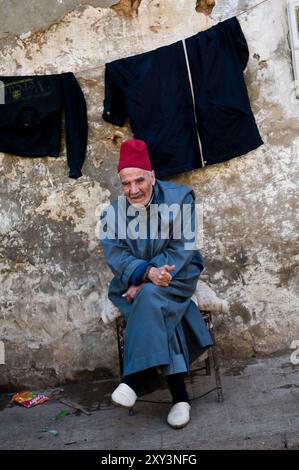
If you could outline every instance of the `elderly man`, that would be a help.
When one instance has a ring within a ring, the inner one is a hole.
[[[198,278],[203,269],[204,261],[199,251],[195,249],[195,204],[193,191],[186,186],[155,180],[145,142],[133,138],[121,143],[118,171],[124,195],[112,204],[102,216],[101,242],[106,260],[114,275],[109,288],[109,298],[118,307],[125,317],[126,323],[124,343],[124,375],[120,384],[114,391],[111,398],[114,404],[126,407],[132,407],[138,397],[157,388],[161,374],[165,376],[172,396],[173,403],[167,417],[168,424],[174,428],[181,428],[190,421],[190,403],[183,376],[189,369],[189,364],[200,355],[202,351],[212,345],[212,339],[197,307],[191,298],[195,290]],[[186,235],[187,224],[191,228]],[[182,215],[187,214],[183,220]]]

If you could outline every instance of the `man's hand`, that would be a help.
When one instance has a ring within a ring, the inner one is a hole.
[[[130,286],[128,290],[123,294],[122,293],[122,297],[126,297],[127,301],[130,303],[133,301],[137,293],[142,287],[145,284],[143,283],[137,286]]]
[[[170,272],[174,269],[175,269],[175,265],[165,265],[158,268],[154,267],[151,268],[148,273],[148,279],[154,284],[158,286],[167,287],[171,281],[172,277],[169,273]]]

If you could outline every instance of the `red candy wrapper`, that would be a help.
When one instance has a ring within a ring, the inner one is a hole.
[[[26,407],[26,408],[30,408],[37,405],[45,402],[46,401],[50,399],[50,397],[38,392],[30,391],[24,391],[13,395],[12,400]]]

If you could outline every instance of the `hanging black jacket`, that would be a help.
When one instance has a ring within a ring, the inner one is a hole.
[[[86,104],[83,92],[72,72],[52,75],[0,76],[0,92],[2,98],[0,106],[0,151],[16,155],[28,157],[38,157],[45,156],[58,157],[60,152],[62,123],[62,111],[65,115],[65,132],[67,147],[67,159],[69,167],[69,177],[76,179],[82,175],[81,170],[85,158],[88,130]]]
[[[243,73],[249,58],[248,46],[237,17],[233,17],[186,39],[145,53],[113,61],[105,65],[105,92],[103,120],[122,127],[128,117],[135,138],[144,140],[148,146],[152,164],[158,178],[168,176],[212,164],[221,162],[246,153],[263,144],[251,108]]]

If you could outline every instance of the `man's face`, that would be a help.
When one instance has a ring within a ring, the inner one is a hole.
[[[154,171],[147,171],[142,169],[136,168],[125,168],[119,172],[119,175],[122,185],[123,192],[130,204],[137,205],[146,205],[149,201],[151,197],[152,192],[152,188],[155,183],[155,176]]]

